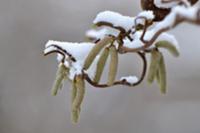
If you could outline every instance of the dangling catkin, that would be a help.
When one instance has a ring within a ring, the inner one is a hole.
[[[114,83],[116,75],[117,75],[118,63],[118,54],[116,49],[115,46],[111,46],[109,50],[110,52],[110,58],[111,56],[110,60],[109,71],[108,76],[108,80],[107,84],[110,86]]]
[[[88,55],[85,61],[84,65],[84,69],[87,70],[89,68],[93,61],[102,49],[104,47],[113,41],[113,38],[109,36],[106,37],[102,40],[100,41],[96,44],[95,45],[92,49],[90,53]]]
[[[105,48],[103,52],[102,52],[98,62],[97,65],[96,71],[95,75],[94,80],[95,83],[99,83],[101,77],[106,63],[109,53],[109,49],[107,48]]]

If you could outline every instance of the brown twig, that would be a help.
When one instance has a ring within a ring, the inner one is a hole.
[[[50,47],[56,47],[54,48],[61,50],[59,51],[63,51],[63,53],[64,53],[74,62],[76,62],[75,56],[74,58],[70,53],[59,46],[54,44],[53,44],[47,47],[46,48],[46,49]],[[66,57],[65,55],[64,57]],[[63,54],[62,53],[62,55],[63,55]]]
[[[139,80],[137,80],[139,81],[133,84],[131,84],[125,80],[115,81],[112,86],[121,85],[125,85],[131,87],[137,86],[138,85],[143,81],[146,74],[147,66],[147,62],[146,58],[145,53],[141,52],[137,52],[137,54],[141,57],[143,64],[143,68],[141,76]],[[93,80],[87,75],[89,74],[87,74],[83,72],[83,73],[85,80],[93,86],[95,87],[102,88],[110,87],[109,85],[105,84],[100,84],[93,82]]]
[[[66,58],[65,54],[62,52],[58,50],[52,50],[52,51],[45,53],[44,56],[46,56],[54,53],[59,54],[63,55],[62,56],[61,62],[64,63],[64,62]]]
[[[167,31],[175,27],[181,23],[183,22],[187,22],[195,24],[200,25],[200,9],[198,9],[197,16],[197,18],[195,20],[191,19],[181,16],[178,14],[176,15],[176,19],[173,25],[169,25],[165,27],[160,28],[153,36],[149,41],[148,39],[148,41],[144,39],[145,34],[144,34],[142,39],[141,37],[141,41],[143,41],[145,45],[138,48],[130,48],[122,46],[119,48],[123,51],[130,52],[136,52],[144,50],[152,45],[153,45],[153,44],[156,40],[162,33]],[[160,23],[161,23],[163,22],[158,22],[157,25]],[[147,32],[144,32],[142,33],[146,33]],[[145,31],[145,29],[143,30]]]

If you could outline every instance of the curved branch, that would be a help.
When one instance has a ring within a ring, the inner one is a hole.
[[[187,9],[185,7],[184,13],[177,9],[173,10],[172,11],[163,21],[157,23],[153,30],[151,31],[154,31],[154,35],[149,40],[145,40],[145,34],[142,39],[140,40],[144,42],[144,45],[140,47],[136,48],[130,48],[122,46],[119,48],[123,50],[121,51],[132,52],[136,52],[144,50],[152,45],[156,40],[162,33],[167,31],[173,28],[174,28],[180,24],[184,22],[188,22],[194,24],[200,25],[200,10],[199,8],[192,12],[194,13],[195,14],[191,14],[195,16],[194,18],[188,15],[186,12],[191,12],[193,10],[195,10],[195,7],[192,7]],[[167,23],[171,17],[175,18],[174,19],[174,20],[175,21],[171,20],[170,21],[174,22],[172,23]],[[146,31],[145,33],[147,33]]]
[[[61,47],[57,45],[53,44],[47,47],[46,48],[46,49],[50,47],[54,47],[59,50],[66,54],[73,62],[76,62],[76,59],[67,51]],[[64,57],[66,57],[65,55]]]
[[[45,56],[55,53],[60,54],[64,57],[61,59],[61,61],[63,64],[66,58],[65,54],[61,51],[57,50],[52,50],[52,51],[45,53],[44,56]]]
[[[102,22],[104,21],[100,22],[96,23],[98,24],[94,24],[100,27],[101,26],[107,26],[118,30],[122,33],[126,33],[126,31],[123,27],[117,26],[112,25],[114,24],[107,22]]]
[[[146,74],[147,66],[147,62],[146,58],[145,53],[140,52],[136,53],[140,56],[143,62],[143,68],[141,76],[139,80],[137,80],[139,81],[133,84],[131,84],[125,80],[115,81],[113,85],[111,86],[121,85],[125,85],[131,87],[137,86],[138,85],[143,81]],[[95,87],[102,88],[110,87],[109,85],[105,84],[98,84],[94,82],[93,81],[87,74],[83,72],[85,74],[83,74],[86,81],[90,84]]]

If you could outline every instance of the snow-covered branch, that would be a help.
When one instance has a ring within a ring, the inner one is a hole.
[[[74,123],[78,122],[82,102],[84,97],[85,89],[85,81],[95,87],[104,88],[116,85],[124,85],[132,87],[140,84],[145,78],[148,69],[147,80],[150,84],[156,79],[162,93],[166,93],[167,85],[166,69],[165,64],[164,56],[160,50],[161,49],[165,49],[175,57],[180,56],[180,47],[175,37],[167,32],[184,22],[188,22],[191,24],[200,25],[200,7],[194,4],[199,0],[141,0],[141,5],[144,11],[143,11],[134,17],[125,16],[119,13],[109,11],[105,11],[98,14],[94,20],[93,23],[97,28],[87,31],[86,36],[91,42],[74,43],[70,42],[48,41],[45,47],[44,55],[48,55],[53,53],[57,53],[58,69],[56,79],[53,86],[53,95],[56,95],[58,90],[62,87],[63,81],[68,78],[72,85],[72,119]],[[119,60],[119,55],[128,53],[138,54],[142,61],[142,71],[140,76],[130,75],[120,77],[122,78],[117,79]],[[106,83],[101,83],[101,78],[107,62],[109,66],[108,78]],[[149,65],[148,65],[146,57],[149,53],[151,57]]]

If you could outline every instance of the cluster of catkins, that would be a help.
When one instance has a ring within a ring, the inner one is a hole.
[[[72,53],[74,52],[67,49],[72,50],[70,47],[71,43],[66,45],[70,45],[65,49],[65,44],[60,44],[56,45],[57,42],[52,42],[52,44],[46,46],[44,54],[47,55],[53,53],[57,53],[58,55],[59,64],[57,73],[55,81],[53,85],[52,94],[55,96],[60,88],[61,90],[64,80],[67,79],[71,82],[72,86],[71,101],[71,117],[73,122],[76,123],[78,122],[81,109],[81,105],[84,97],[85,91],[85,81],[96,87],[109,87],[115,85],[120,85],[135,86],[139,84],[144,78],[146,71],[147,67],[146,58],[145,54],[150,53],[151,57],[147,78],[148,82],[151,83],[156,79],[162,93],[166,93],[166,69],[163,55],[159,49],[164,48],[166,49],[176,57],[179,56],[179,52],[176,46],[169,41],[165,40],[160,40],[154,43],[152,47],[149,47],[141,49],[143,46],[134,47],[134,49],[129,48],[125,47],[125,43],[129,44],[130,43],[138,45],[138,44],[145,43],[143,36],[147,32],[146,29],[154,23],[162,21],[170,12],[171,8],[156,7],[154,0],[141,0],[141,6],[144,11],[148,11],[144,13],[149,15],[138,16],[135,20],[136,21],[140,19],[144,21],[139,23],[135,22],[133,29],[127,30],[122,27],[106,22],[102,22],[100,21],[96,24],[98,27],[105,26],[112,28],[119,31],[117,36],[111,32],[105,35],[101,38],[95,38],[95,36],[89,37],[95,43],[91,43],[79,44],[82,45],[86,45],[89,47],[84,51],[88,52],[84,60],[77,60],[86,54],[80,55],[76,58]],[[132,76],[126,77],[122,77],[119,81],[115,81],[117,73],[118,65],[118,54],[124,54],[129,52],[136,53],[143,59],[143,71],[142,75],[140,79]],[[107,83],[103,84],[99,84],[107,60],[110,55],[110,62]],[[91,76],[89,70],[95,61],[95,72],[90,72],[94,75]],[[117,16],[128,20],[129,18],[125,17],[121,17],[120,15],[108,12],[106,14]],[[185,0],[176,0],[178,5],[185,4]],[[187,0],[191,5],[195,4],[199,0]],[[159,0],[165,3],[174,1],[172,0]],[[77,52],[81,52],[82,49],[77,49]],[[126,21],[124,20],[116,20],[119,21]],[[136,37],[133,40],[132,36]],[[141,38],[137,38],[139,35]]]

